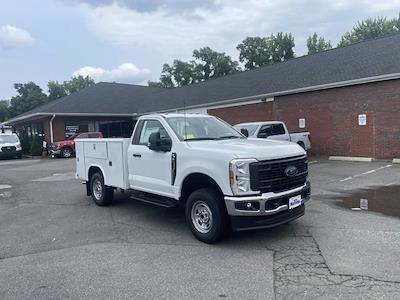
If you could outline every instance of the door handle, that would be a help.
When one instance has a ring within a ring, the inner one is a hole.
[[[133,157],[137,157],[140,158],[141,156],[141,154],[133,154]]]

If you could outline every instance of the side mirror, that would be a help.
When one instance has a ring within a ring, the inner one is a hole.
[[[148,146],[150,150],[157,151],[161,151],[166,152],[170,151],[172,146],[172,142],[171,139],[167,138],[165,138],[161,139],[160,134],[160,132],[153,132],[149,137],[149,141]]]
[[[247,129],[243,128],[241,128],[240,131],[244,136],[248,137],[249,135],[249,133]]]

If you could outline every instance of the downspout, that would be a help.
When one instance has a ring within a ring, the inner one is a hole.
[[[53,131],[53,121],[56,116],[57,115],[53,114],[52,118],[51,118],[49,123],[50,127],[50,142],[52,143],[54,142]]]

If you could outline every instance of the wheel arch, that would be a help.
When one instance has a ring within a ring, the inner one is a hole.
[[[102,177],[103,175],[104,183],[106,183],[106,179],[104,171],[99,165],[91,165],[88,170],[88,175],[86,185],[87,196],[90,196],[92,193],[90,185],[91,180],[92,176],[96,173],[101,173]]]
[[[199,172],[195,172],[187,175],[182,182],[181,186],[180,195],[179,199],[181,203],[186,203],[187,199],[192,192],[199,189],[204,188],[213,188],[223,198],[223,192],[218,184],[213,178],[208,175]]]

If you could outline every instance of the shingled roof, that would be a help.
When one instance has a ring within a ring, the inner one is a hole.
[[[251,70],[221,77],[183,87],[166,89],[143,86],[102,82],[70,95],[51,102],[14,118],[7,123],[13,123],[37,115],[63,114],[114,115],[130,115],[169,110],[182,108],[185,102],[186,107],[194,107],[239,100],[295,93],[367,82],[400,78],[400,34],[384,37],[362,42],[341,48],[337,48],[314,54],[296,58]]]

